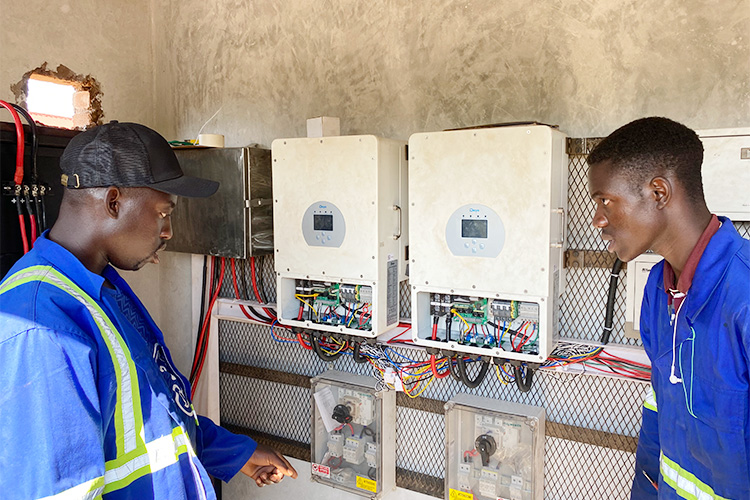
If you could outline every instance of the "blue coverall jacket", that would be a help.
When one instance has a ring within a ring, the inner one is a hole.
[[[658,483],[658,499],[684,498],[695,499],[750,499],[750,374],[750,241],[740,237],[729,219],[720,216],[722,225],[710,240],[698,264],[693,280],[678,314],[673,320],[663,282],[664,261],[653,267],[646,285],[642,307],[640,327],[645,349],[652,363],[652,385],[655,398],[647,398],[643,412],[643,423],[636,455],[636,471],[632,494],[632,499],[657,498],[657,491],[642,472]],[[682,381],[673,384],[670,380],[674,354],[674,375]]]
[[[19,260],[0,285],[0,483],[0,497],[6,500],[40,498],[60,494],[65,498],[163,500],[216,498],[207,473],[226,481],[237,473],[257,447],[250,438],[229,433],[208,419],[195,415],[190,399],[190,384],[174,367],[161,333],[139,300],[114,269],[108,266],[100,276],[90,272],[72,254],[46,237],[46,233],[38,239],[32,251]],[[104,286],[105,278],[117,288],[112,290]]]

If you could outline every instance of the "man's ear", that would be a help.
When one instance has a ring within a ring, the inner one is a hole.
[[[122,193],[118,187],[114,186],[111,186],[106,189],[105,196],[105,200],[107,213],[111,218],[116,219],[119,217],[119,213],[121,208]]]
[[[657,176],[651,180],[649,186],[651,199],[656,203],[656,209],[662,209],[670,202],[673,195],[673,188],[671,183],[666,177]]]

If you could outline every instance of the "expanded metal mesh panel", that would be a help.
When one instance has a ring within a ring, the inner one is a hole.
[[[599,341],[603,331],[611,270],[599,268],[567,268],[566,273],[566,289],[561,301],[560,328],[560,336],[575,339]],[[616,297],[614,305],[613,328],[610,337],[610,343],[632,345],[642,345],[639,340],[624,337],[626,278],[627,270],[622,269],[618,280]]]
[[[598,499],[621,500],[629,499],[635,463],[635,454],[547,436],[545,444],[545,480],[544,499],[549,500]]]
[[[738,232],[743,238],[750,239],[750,222],[734,222],[735,227]]]
[[[399,297],[400,295],[399,314],[401,319],[406,319],[411,318],[411,297],[408,279],[399,284]]]
[[[445,476],[445,415],[398,406],[396,420],[396,466],[414,473],[415,476],[421,474],[441,478]]]
[[[271,435],[306,443],[310,443],[310,398],[309,389],[224,373],[220,373],[220,391],[221,423],[251,429]]]
[[[588,193],[588,168],[585,155],[570,155],[568,169],[568,213],[566,242],[567,248],[594,250],[607,250],[599,235],[599,231],[593,227],[592,222],[595,211],[595,206]]]

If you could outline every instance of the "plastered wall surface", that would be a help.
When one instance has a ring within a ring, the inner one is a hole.
[[[204,2],[189,0],[159,4],[155,11],[158,41],[157,67],[166,69],[168,86],[159,103],[181,137],[192,137],[217,108],[222,110],[204,131],[226,134],[228,146],[257,142],[268,146],[274,138],[305,135],[305,118],[322,115],[341,116],[342,134],[372,133],[406,140],[414,132],[505,121],[534,120],[558,124],[564,132],[576,137],[605,135],[623,123],[645,115],[666,115],[696,128],[750,125],[750,0],[669,0],[657,3],[634,0],[583,2],[501,0],[438,0],[427,3],[384,0],[342,2],[329,0]]]
[[[80,74],[91,74],[101,85],[105,123],[113,119],[153,124],[153,90],[152,17],[150,0],[137,0],[125,2],[97,2],[93,0],[32,0],[26,1],[0,0],[0,99],[15,102],[9,87],[22,79],[22,75],[46,62],[53,71],[60,63]]]

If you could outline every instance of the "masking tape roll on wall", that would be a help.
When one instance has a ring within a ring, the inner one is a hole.
[[[200,146],[204,146],[222,148],[224,147],[224,136],[219,134],[199,134],[198,143]]]

